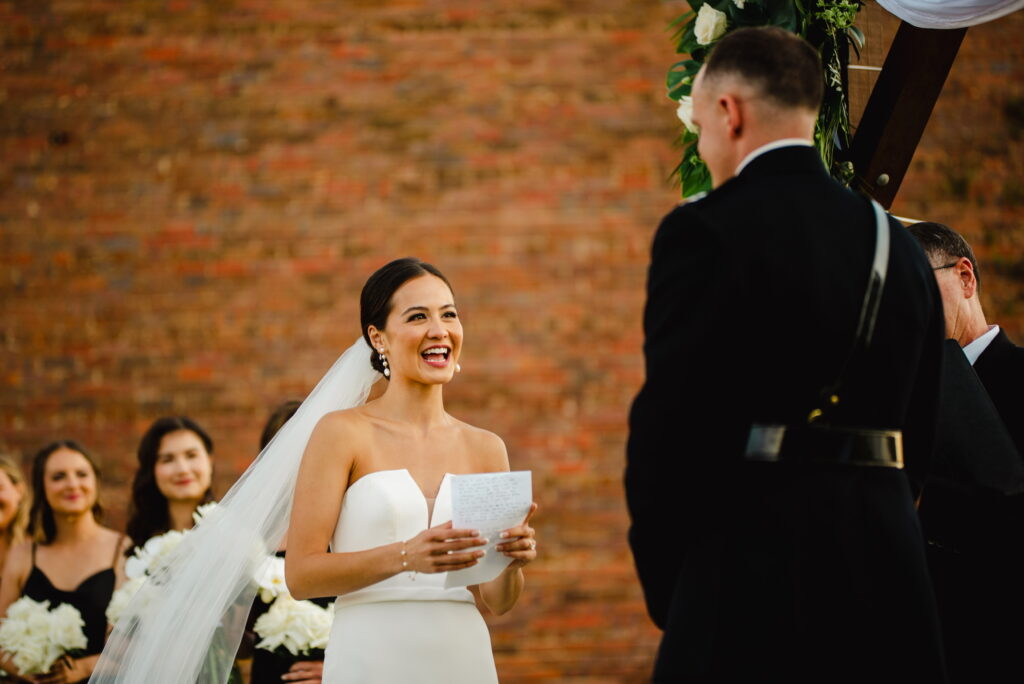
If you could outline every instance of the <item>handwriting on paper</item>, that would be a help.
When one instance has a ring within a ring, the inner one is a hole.
[[[489,540],[484,548],[487,554],[474,567],[447,573],[446,587],[474,585],[494,579],[507,567],[511,560],[495,549],[496,545],[507,541],[499,537],[501,532],[522,523],[532,503],[532,473],[528,471],[487,473],[453,476],[451,482],[452,504],[452,521],[454,529],[476,529]]]

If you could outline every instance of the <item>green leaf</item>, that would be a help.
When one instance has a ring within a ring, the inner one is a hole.
[[[695,17],[695,13],[691,11],[682,14],[672,21],[669,25],[670,29],[676,27],[688,20]]]
[[[795,0],[767,0],[765,7],[766,13],[770,21],[770,25],[777,26],[793,32],[797,32],[798,26],[798,12]]]
[[[693,79],[700,68],[701,64],[694,60],[690,59],[678,62],[671,67],[666,78],[666,86],[668,90],[668,98],[676,100],[683,96],[689,95],[691,91]]]
[[[859,57],[859,50],[865,46],[866,40],[862,31],[857,26],[850,26],[847,30],[847,34],[851,40],[858,52]]]
[[[702,192],[708,192],[711,188],[711,180],[710,173],[705,164],[701,161],[699,166],[692,166],[689,171],[681,174],[681,192],[684,197],[689,197]]]
[[[696,52],[702,50],[702,46],[698,42],[695,35],[695,19],[687,25],[680,38],[677,47],[676,52],[682,54],[687,54],[696,57]]]

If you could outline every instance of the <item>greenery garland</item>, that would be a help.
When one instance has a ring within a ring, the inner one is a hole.
[[[685,148],[682,161],[676,169],[684,198],[711,188],[710,173],[697,151],[697,134],[689,118],[692,107],[690,97],[693,80],[716,41],[731,30],[742,27],[779,26],[808,40],[819,51],[824,71],[825,93],[815,132],[815,143],[825,164],[835,178],[848,185],[853,178],[852,164],[845,159],[850,143],[849,111],[846,90],[845,68],[850,46],[858,53],[864,44],[864,35],[853,24],[863,3],[859,0],[690,0],[691,11],[679,17],[672,24],[676,29],[677,52],[689,57],[671,66],[667,78],[668,96],[679,103],[679,117],[684,123],[681,141]]]

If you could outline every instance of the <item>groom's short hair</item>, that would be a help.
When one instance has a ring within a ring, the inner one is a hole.
[[[705,63],[705,80],[727,75],[736,76],[755,88],[761,96],[777,105],[787,108],[802,108],[816,111],[820,108],[823,95],[824,79],[821,62],[816,50],[805,39],[778,27],[738,28],[722,37],[712,50]]]

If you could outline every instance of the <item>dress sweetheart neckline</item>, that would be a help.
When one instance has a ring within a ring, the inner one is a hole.
[[[440,495],[445,483],[452,473],[445,472],[438,485],[435,494],[433,498],[426,496],[419,484],[407,468],[398,468],[375,471],[365,474],[348,486],[346,494],[364,480],[374,475],[386,473],[405,473],[409,481],[420,495],[424,505],[427,522],[427,527],[433,526],[434,520],[435,507],[431,505],[431,502],[435,502]]]
[[[390,469],[374,471],[366,474],[362,476],[348,486],[348,490],[352,489],[359,483],[371,476],[386,473],[404,472],[409,478],[419,491],[424,500],[432,500],[425,493],[411,473],[407,468],[397,468],[395,469]],[[446,479],[454,473],[445,472],[440,481],[435,492],[433,499],[437,498]]]

